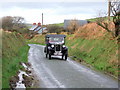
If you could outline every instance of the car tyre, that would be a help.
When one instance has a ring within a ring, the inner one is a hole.
[[[46,59],[48,56],[48,54],[46,54]]]
[[[44,53],[46,53],[46,46],[44,49]]]
[[[62,61],[64,59],[64,55],[62,55]]]
[[[49,54],[49,61],[51,58],[51,54]]]
[[[67,56],[68,56],[66,53],[65,58],[65,62],[67,60]]]

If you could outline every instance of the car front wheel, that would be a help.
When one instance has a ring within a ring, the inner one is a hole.
[[[46,59],[48,56],[48,54],[46,54]]]
[[[64,55],[62,55],[62,61],[64,59]]]
[[[49,54],[49,61],[51,58],[51,54]]]

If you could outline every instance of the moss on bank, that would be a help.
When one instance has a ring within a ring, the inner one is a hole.
[[[26,43],[24,38],[19,34],[14,32],[10,33],[12,32],[4,32],[3,30],[2,35],[2,88],[9,88],[9,82],[10,78],[16,74],[20,68],[24,68],[20,65],[20,62],[27,62],[28,50],[29,48]]]

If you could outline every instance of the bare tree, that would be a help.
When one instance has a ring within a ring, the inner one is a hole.
[[[48,25],[47,28],[49,33],[57,33],[58,34],[63,31],[63,28],[59,26],[52,24],[54,25]]]
[[[18,16],[16,17],[17,16],[13,17],[13,23],[12,21],[13,25],[13,29],[17,31],[19,31],[24,28],[26,28],[26,24],[25,26],[24,21],[25,21],[23,17]]]
[[[5,30],[12,30],[13,25],[12,21],[13,23],[13,18],[11,16],[7,16],[2,18],[1,17],[2,24],[2,28]]]
[[[118,0],[112,0],[111,3],[111,11],[113,15],[113,21],[115,25],[115,37],[117,37],[120,33],[120,1]]]
[[[17,16],[14,17],[10,16],[4,16],[6,17],[2,17],[2,26],[3,30],[15,31],[20,33],[24,33],[28,32],[27,27],[24,22],[25,21],[23,17]]]
[[[76,32],[74,31],[77,30],[79,26],[78,22],[76,19],[72,20],[69,22],[68,28],[67,26],[68,32],[72,33]]]
[[[109,25],[108,27],[110,21],[106,19],[108,18],[106,17],[107,13],[101,10],[100,10],[98,14],[97,23],[97,24],[109,32],[111,32],[113,31],[109,29]]]
[[[109,32],[113,32],[111,33],[116,37],[118,37],[120,33],[120,1],[118,0],[108,0],[110,3],[109,10],[110,8],[109,12],[109,16],[111,11],[112,16],[110,17],[112,18],[110,22],[110,20],[106,20],[106,17],[99,16],[101,17],[97,19],[97,24],[99,25]],[[109,23],[112,21],[114,23],[115,27],[114,33],[113,31],[113,29],[112,31],[109,27]]]

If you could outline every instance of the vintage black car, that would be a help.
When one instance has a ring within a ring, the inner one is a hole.
[[[46,45],[44,49],[45,55],[46,53],[46,59],[48,56],[50,60],[52,55],[58,56],[62,56],[63,61],[64,60],[67,60],[68,53],[68,49],[65,45],[65,40],[66,36],[64,35],[57,35],[49,34],[51,35],[46,35],[45,38]]]

